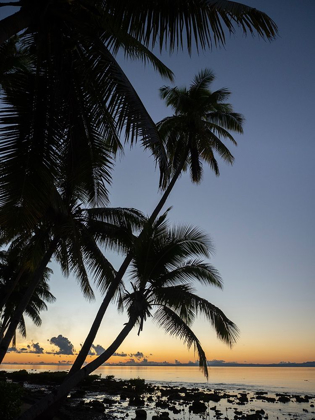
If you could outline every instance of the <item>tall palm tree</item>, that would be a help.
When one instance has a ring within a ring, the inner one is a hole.
[[[231,93],[226,89],[222,89],[212,92],[209,87],[214,79],[213,73],[209,70],[205,70],[196,76],[189,89],[171,88],[165,87],[161,89],[161,96],[167,99],[167,104],[175,108],[175,115],[166,118],[157,124],[162,143],[169,156],[169,163],[167,172],[161,168],[161,180],[160,185],[165,191],[149,219],[149,223],[153,223],[164,205],[182,171],[190,164],[191,170],[192,182],[200,182],[202,170],[200,159],[205,160],[214,170],[217,176],[219,172],[218,165],[213,152],[217,152],[226,162],[233,163],[233,157],[220,138],[226,138],[236,144],[235,140],[229,131],[243,132],[242,128],[243,118],[240,114],[233,112],[232,106],[225,101]],[[133,257],[133,250],[126,257],[107,291],[84,343],[71,369],[70,374],[81,368],[92,345],[106,310],[124,275]],[[139,240],[143,238],[140,233]]]
[[[227,139],[235,145],[237,144],[230,132],[243,133],[242,127],[244,119],[241,114],[233,112],[232,105],[226,102],[231,94],[229,90],[224,88],[214,91],[210,88],[215,78],[212,70],[206,69],[197,74],[188,88],[173,87],[165,86],[160,89],[160,96],[173,111],[173,115],[163,119],[156,124],[168,154],[172,174],[175,177],[189,168],[192,182],[199,183],[202,176],[202,161],[209,165],[216,175],[220,174],[215,152],[226,162],[232,164],[234,159],[231,153],[221,139]],[[167,183],[167,179],[162,172],[160,186],[163,187]]]
[[[219,338],[229,345],[234,343],[238,334],[238,330],[235,324],[217,307],[194,292],[194,283],[198,282],[204,285],[222,287],[222,281],[217,271],[209,264],[199,259],[203,257],[209,257],[211,248],[210,239],[196,228],[184,226],[170,229],[164,215],[153,225],[148,223],[145,228],[141,241],[136,241],[134,249],[134,256],[130,272],[131,288],[122,290],[119,301],[119,307],[127,311],[129,319],[115,340],[101,355],[71,376],[51,394],[40,401],[19,418],[23,420],[32,420],[47,410],[51,411],[52,407],[69,392],[71,388],[96,369],[112,355],[136,325],[138,329],[138,335],[143,329],[144,323],[150,316],[169,334],[181,339],[189,348],[193,345],[199,356],[199,365],[206,377],[208,374],[206,356],[200,342],[190,326],[198,315],[204,315],[216,331]]]

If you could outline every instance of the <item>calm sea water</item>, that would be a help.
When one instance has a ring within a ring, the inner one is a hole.
[[[164,383],[177,385],[182,383],[186,386],[198,386],[216,389],[220,388],[232,390],[261,390],[271,392],[282,392],[306,394],[315,394],[315,368],[310,368],[264,367],[210,367],[208,382],[203,376],[198,367],[170,366],[103,366],[94,372],[104,377],[112,374],[117,379],[143,378],[148,382]],[[3,364],[0,369],[10,371],[24,369],[35,371],[45,371],[68,370],[68,366],[50,365],[21,365]]]

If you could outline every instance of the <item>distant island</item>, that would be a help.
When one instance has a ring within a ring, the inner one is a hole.
[[[309,361],[300,363],[292,362],[283,362],[266,364],[254,363],[249,363],[227,362],[219,360],[212,360],[207,363],[208,367],[309,367],[315,367],[315,361]],[[133,366],[137,367],[142,366],[142,367],[161,366],[171,366],[181,367],[198,366],[198,361],[194,362],[191,361],[186,363],[182,363],[176,360],[174,363],[166,362],[157,362],[145,360],[137,362],[133,361],[114,363],[106,363],[102,366],[129,366],[129,367]],[[35,363],[30,363],[8,362],[1,365],[49,365],[70,366],[73,364],[65,362],[53,363],[47,363],[43,362]]]

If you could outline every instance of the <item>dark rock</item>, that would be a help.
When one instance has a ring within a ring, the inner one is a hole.
[[[136,417],[136,419],[146,419],[147,417],[147,412],[143,409],[139,409],[135,411]]]
[[[203,401],[208,402],[208,401],[219,402],[221,400],[221,396],[216,393],[213,393],[209,394],[205,394],[203,398]]]
[[[88,405],[94,409],[92,410],[98,411],[96,412],[101,412],[103,413],[105,409],[103,403],[97,400],[94,400],[88,403]]]
[[[144,406],[144,400],[143,400],[138,396],[132,396],[129,400],[129,406]]]
[[[172,393],[174,394],[170,394],[168,397],[169,402],[170,401],[181,400],[184,398],[178,393]]]
[[[247,394],[243,393],[242,392],[238,398],[238,404],[243,404],[248,403],[248,398]]]
[[[215,414],[216,418],[221,418],[223,415],[221,411],[219,410],[215,410]]]
[[[172,407],[169,407],[169,410],[173,412],[174,414],[178,414],[182,411],[178,409],[174,406],[170,406]]]
[[[257,413],[249,414],[246,416],[246,419],[251,420],[261,420],[262,418],[262,416],[256,412]]]
[[[290,397],[284,395],[280,395],[282,396],[279,396],[277,401],[282,403],[286,403],[290,402]]]
[[[239,416],[243,414],[243,412],[241,411],[239,411],[235,409],[234,414],[235,412],[235,415]]]
[[[256,410],[257,415],[258,414],[263,415],[265,414],[265,411],[262,409],[260,410]]]
[[[168,408],[169,404],[166,402],[168,401],[160,400],[158,401],[157,401],[155,405],[157,406],[155,407],[162,408]]]
[[[269,397],[265,395],[257,395],[256,398],[258,400],[260,400],[273,403],[277,400],[273,397]]]
[[[110,398],[104,398],[103,401],[104,404],[111,405],[119,403],[117,401]]]
[[[72,393],[71,392],[70,398],[83,398],[85,394],[85,390],[83,390],[79,389],[81,390],[77,390]]]
[[[299,395],[295,395],[296,402],[300,403],[309,402],[309,400],[308,396],[303,397]]]
[[[197,414],[205,412],[207,408],[206,404],[205,404],[202,402],[198,401],[194,401],[192,405],[189,407],[189,411],[191,411],[195,414]]]

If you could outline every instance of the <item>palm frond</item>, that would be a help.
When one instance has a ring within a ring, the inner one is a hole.
[[[193,344],[195,350],[198,354],[199,358],[199,366],[206,378],[208,378],[207,359],[204,351],[197,337],[185,322],[176,313],[166,306],[161,306],[154,314],[153,318],[167,333],[180,339],[187,345],[189,350]]]
[[[187,292],[187,298],[193,303],[196,314],[202,314],[210,321],[214,328],[217,334],[218,338],[230,346],[232,346],[236,341],[239,334],[239,330],[237,326],[217,307],[206,300],[194,294],[189,295],[189,292]]]
[[[194,93],[200,91],[204,91],[208,89],[210,84],[215,80],[215,76],[213,71],[209,69],[204,69],[197,74],[193,80],[189,88],[189,91],[190,95],[194,95]]]
[[[224,45],[226,41],[225,31],[233,34],[238,26],[244,33],[256,33],[263,38],[271,40],[277,36],[277,26],[267,15],[251,7],[230,1],[176,0],[170,2],[166,0],[160,0],[158,6],[148,0],[137,1],[133,0],[117,2],[110,0],[105,3],[105,12],[111,13],[131,35],[140,40],[146,45],[159,45],[160,49],[167,48],[171,51],[185,46],[190,53],[193,41],[197,47],[202,49],[216,45]]]
[[[181,265],[170,270],[165,274],[159,278],[158,282],[165,287],[170,285],[185,284],[189,284],[194,281],[197,281],[205,285],[210,285],[222,288],[222,280],[220,275],[218,271],[211,265],[195,259],[196,260],[187,260]]]

